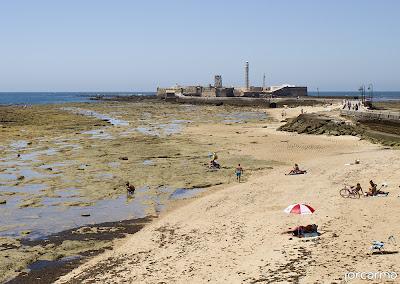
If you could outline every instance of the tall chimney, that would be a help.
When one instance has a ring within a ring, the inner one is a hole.
[[[246,61],[245,66],[245,84],[246,90],[249,90],[249,63],[250,62]]]

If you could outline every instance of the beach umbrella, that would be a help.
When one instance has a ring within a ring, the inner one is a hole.
[[[312,214],[316,210],[309,205],[305,204],[297,203],[298,204],[293,204],[287,207],[284,211],[285,213],[290,214],[300,214],[298,215]]]
[[[306,215],[313,214],[313,212],[316,210],[309,205],[300,203],[296,203],[298,204],[293,204],[287,207],[284,211],[285,213],[290,214]],[[300,225],[299,227],[298,225],[298,237],[299,235]]]

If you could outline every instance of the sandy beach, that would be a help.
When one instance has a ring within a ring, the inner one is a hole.
[[[330,1],[78,1],[21,0],[2,2],[0,13],[1,62],[0,67],[0,284],[143,284],[287,284],[400,283],[400,36],[400,1]]]
[[[372,240],[387,241],[391,235],[398,239],[400,178],[400,156],[399,151],[350,136],[306,135],[276,131],[281,124],[281,110],[265,110],[275,121],[261,124],[221,126],[217,124],[201,125],[186,128],[185,133],[207,141],[211,135],[220,141],[235,136],[233,148],[244,155],[277,162],[271,170],[254,175],[243,183],[223,186],[175,206],[138,232],[121,241],[110,250],[96,257],[59,279],[57,283],[287,283],[342,283],[347,280],[345,274],[351,272],[400,272],[397,267],[400,260],[397,246],[389,242],[385,246],[386,254],[371,254],[370,248]],[[338,193],[344,184],[354,184],[359,182],[366,192],[370,178],[377,183],[387,182],[388,197],[373,197],[356,199],[342,198]],[[300,224],[304,225],[316,223],[322,236],[315,239],[302,239],[293,237],[283,232]],[[314,214],[305,216],[287,215],[283,211],[289,204],[303,202],[317,209]],[[285,176],[295,162],[309,171],[306,175]],[[303,107],[306,112],[328,111],[336,106],[323,107]],[[287,117],[298,116],[300,108],[287,109]],[[245,172],[250,165],[242,162]],[[357,158],[361,164],[352,164]],[[354,279],[352,283],[358,283],[361,279]]]

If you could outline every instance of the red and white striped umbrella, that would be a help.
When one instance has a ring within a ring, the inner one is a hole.
[[[297,203],[289,206],[284,210],[285,213],[290,214],[301,214],[299,215],[312,214],[316,210],[309,205]]]

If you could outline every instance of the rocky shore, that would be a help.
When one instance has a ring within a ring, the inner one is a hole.
[[[346,135],[356,136],[370,141],[374,143],[379,143],[388,146],[400,147],[400,124],[366,120],[359,122],[348,120],[340,117],[327,114],[301,114],[298,116],[288,120],[289,121],[278,129],[282,131],[319,135],[331,135],[335,136]]]

